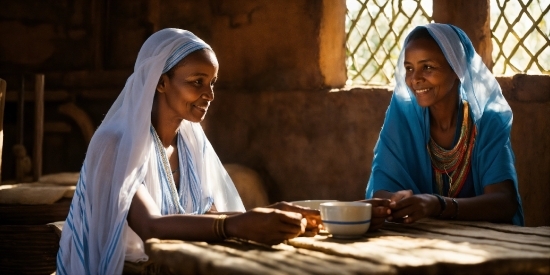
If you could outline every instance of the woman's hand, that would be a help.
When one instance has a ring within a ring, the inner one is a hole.
[[[428,194],[409,195],[407,191],[411,190],[407,190],[403,191],[395,192],[397,200],[392,200],[389,206],[392,211],[392,215],[387,219],[390,221],[408,223],[412,223],[426,217],[435,216],[440,210],[439,202],[436,196]],[[398,193],[403,192],[405,193],[398,194]]]
[[[227,211],[221,212],[217,211],[215,204],[212,204],[211,208],[207,211],[206,210],[205,214],[224,214],[229,216],[232,215],[244,213],[240,211]]]
[[[300,213],[280,210],[271,208],[255,208],[244,213],[230,216],[226,218],[225,224],[226,234],[230,237],[235,237],[249,240],[265,244],[272,245],[278,244],[284,241],[298,236],[304,233],[306,229],[306,220]]]
[[[300,213],[305,219],[307,223],[306,225],[306,229],[302,236],[311,237],[317,235],[319,231],[322,227],[322,223],[319,210],[312,209],[305,207],[282,201],[284,202],[279,202],[268,206],[269,208],[280,209],[278,210]]]
[[[383,226],[386,219],[391,216],[391,211],[389,207],[391,201],[388,199],[372,198],[374,199],[361,200],[360,202],[370,203],[372,206],[371,224],[370,225],[368,231],[374,231],[379,229]]]
[[[413,194],[412,190],[402,190],[394,193],[390,196],[390,199],[392,202],[396,202],[404,199],[413,196]]]

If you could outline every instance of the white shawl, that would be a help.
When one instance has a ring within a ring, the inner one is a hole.
[[[207,44],[188,31],[177,29],[165,29],[155,33],[145,41],[138,55],[133,74],[128,79],[124,88],[112,106],[91,140],[68,217],[63,230],[57,257],[57,274],[122,274],[124,260],[147,260],[141,241],[133,231],[127,226],[126,219],[130,204],[139,184],[144,183],[157,205],[161,208],[161,198],[155,148],[150,132],[152,107],[155,90],[161,75],[190,53],[199,49],[210,48]],[[218,211],[244,211],[244,207],[236,189],[204,133],[200,124],[184,120],[180,125],[179,132],[189,149],[202,190],[202,196],[212,198]]]

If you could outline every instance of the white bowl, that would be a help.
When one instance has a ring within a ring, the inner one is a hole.
[[[345,202],[341,201],[339,202],[325,202],[320,204],[320,211],[323,224],[327,232],[331,233],[334,238],[358,238],[365,233],[366,233],[370,225],[372,206],[371,204],[362,202]]]
[[[336,200],[302,200],[298,201],[291,201],[290,203],[304,207],[310,207],[308,208],[319,210],[320,208],[320,204],[326,202],[336,202]]]

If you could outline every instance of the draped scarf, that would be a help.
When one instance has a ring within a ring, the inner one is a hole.
[[[177,169],[181,174],[179,183],[174,183],[173,171],[170,171],[169,161],[165,153],[165,150],[153,126],[151,126],[151,132],[155,145],[156,159],[158,164],[157,169],[159,176],[161,195],[161,200],[160,207],[162,215],[177,214],[200,214],[205,212],[210,209],[214,199],[210,196],[204,197],[203,194],[200,181],[195,166],[194,160],[191,156],[189,148],[186,144],[182,135],[178,135],[177,144],[178,142],[178,154],[180,162]]]
[[[471,168],[476,196],[484,193],[484,187],[507,180],[512,180],[516,194],[518,208],[513,218],[513,224],[524,225],[523,214],[519,192],[516,170],[514,166],[515,157],[511,147],[510,136],[513,116],[512,111],[504,97],[496,79],[482,61],[466,34],[460,29],[452,25],[434,23],[416,28],[426,28],[438,44],[450,65],[460,80],[459,98],[468,102],[471,116],[476,126],[477,134],[471,158]],[[410,189],[415,194],[436,193],[431,162],[427,147],[430,137],[429,109],[419,106],[413,93],[405,83],[404,50],[409,38],[407,37],[399,57],[395,74],[396,84],[379,137],[374,149],[374,157],[365,196],[370,199],[377,190],[393,192]]]
[[[151,113],[155,90],[162,73],[166,72],[191,52],[202,49],[212,49],[206,43],[188,31],[170,28],[156,32],[145,41],[138,55],[135,66],[122,91],[109,110],[90,142],[70,209],[62,234],[57,259],[57,274],[122,274],[124,260],[146,260],[141,239],[127,226],[126,217],[133,197],[140,184],[143,183],[162,213],[171,214],[172,210],[163,203],[162,183],[168,176],[159,170],[158,156],[151,131]],[[190,176],[182,177],[180,184],[189,188],[201,189],[192,195],[189,189],[182,188],[179,196],[182,209],[187,213],[201,214],[208,210],[213,200],[218,211],[244,211],[244,207],[235,187],[205,135],[200,124],[183,120],[178,129],[178,148],[180,168]],[[189,197],[197,195],[194,203],[189,203]]]

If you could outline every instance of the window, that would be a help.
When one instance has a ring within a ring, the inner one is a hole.
[[[392,85],[395,66],[404,38],[413,27],[433,22],[432,17],[432,0],[347,0],[346,32],[347,64],[348,80],[346,84]],[[550,66],[550,12],[550,0],[490,0],[491,14],[491,29],[493,33],[493,58],[495,62],[493,70],[496,74],[510,74],[526,72],[536,74],[549,74]]]
[[[422,25],[431,22],[432,1],[406,0],[347,0],[346,33],[347,61],[348,78],[347,85],[356,84],[387,85],[393,82],[393,74],[403,41],[411,26]]]
[[[517,0],[513,1],[505,0],[491,0],[490,7],[491,30],[493,34],[493,47],[492,56],[494,61],[493,72],[499,75],[508,75],[517,73],[546,74],[550,74],[550,4],[550,0]]]

